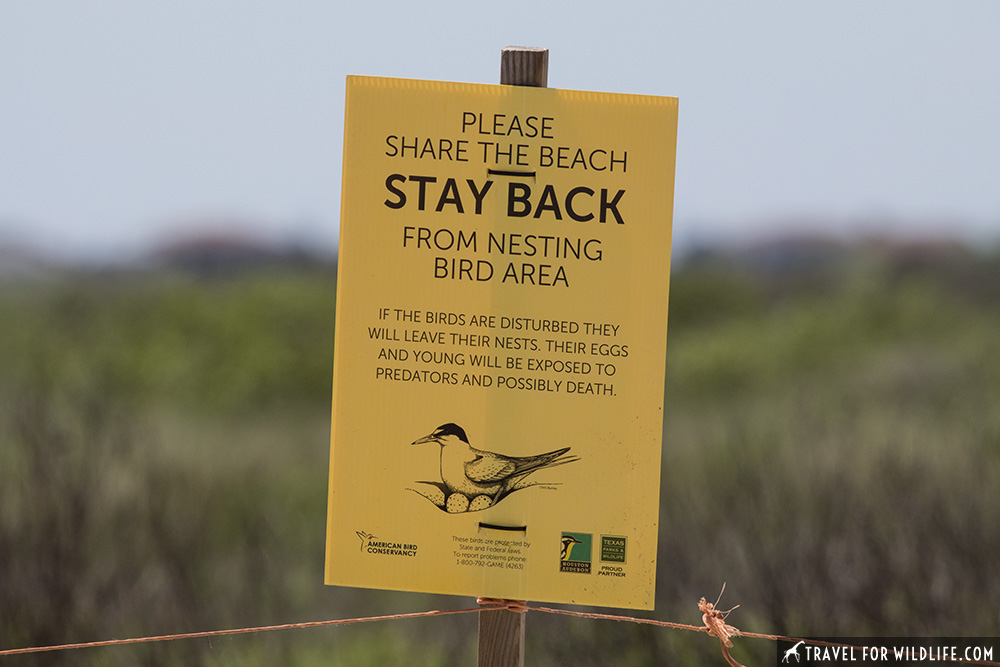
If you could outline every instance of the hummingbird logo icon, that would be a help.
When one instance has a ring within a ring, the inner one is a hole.
[[[440,482],[425,481],[417,482],[431,488],[412,489],[445,511],[455,513],[481,510],[495,505],[514,492],[542,483],[526,480],[527,477],[540,470],[578,461],[579,457],[569,454],[570,446],[530,456],[512,456],[473,447],[464,429],[453,422],[440,426],[428,435],[413,441],[412,445],[435,443],[440,446]]]
[[[361,540],[361,550],[364,551],[364,547],[373,539],[378,539],[372,534],[368,533],[364,531],[356,531],[356,533]]]

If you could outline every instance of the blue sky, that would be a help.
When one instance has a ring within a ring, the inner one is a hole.
[[[0,243],[23,243],[66,257],[123,257],[179,235],[226,228],[268,239],[334,246],[337,234],[345,76],[354,74],[497,83],[501,48],[513,44],[550,48],[549,87],[677,96],[680,100],[674,234],[679,242],[751,238],[779,230],[829,234],[882,233],[1000,239],[1000,43],[1000,2],[896,0],[826,3],[784,2],[509,2],[502,5],[441,0],[342,4],[316,1],[174,0],[169,3],[116,0],[1,0],[0,5]]]

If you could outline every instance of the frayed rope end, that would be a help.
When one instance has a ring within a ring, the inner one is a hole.
[[[733,667],[744,667],[730,656],[728,649],[734,646],[730,638],[741,634],[738,628],[725,623],[726,616],[740,606],[737,605],[726,611],[722,611],[716,608],[725,589],[724,584],[715,604],[709,602],[703,597],[699,600],[698,607],[703,614],[703,620],[707,633],[719,639],[723,655],[729,664]]]

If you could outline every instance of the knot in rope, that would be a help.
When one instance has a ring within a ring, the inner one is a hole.
[[[526,601],[481,597],[477,597],[477,603],[481,606],[492,607],[498,610],[505,610],[516,613],[527,613],[531,608],[527,606]]]
[[[703,613],[703,621],[707,629],[707,633],[718,638],[727,647],[733,647],[730,637],[740,635],[739,629],[726,623],[725,619],[728,614],[739,606],[738,605],[724,612],[716,609],[714,604],[709,602],[703,597],[699,601],[698,607]]]
[[[703,620],[707,633],[718,638],[724,658],[733,667],[744,667],[735,660],[727,650],[734,645],[729,637],[740,636],[740,631],[733,626],[727,624],[725,620],[729,613],[736,609],[739,604],[724,612],[716,608],[725,589],[725,583],[715,604],[709,602],[702,596],[697,607],[703,612]]]

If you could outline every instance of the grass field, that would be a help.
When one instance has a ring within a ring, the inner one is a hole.
[[[723,256],[705,256],[675,269],[671,289],[656,611],[652,618],[700,624],[697,602],[727,585],[721,608],[741,604],[728,620],[742,630],[809,636],[995,635],[1000,619],[1000,352],[1000,253],[908,253],[893,247],[859,246],[802,266],[760,266]],[[335,287],[334,268],[290,265],[209,277],[180,272],[64,272],[38,279],[0,283],[0,648],[474,606],[471,599],[323,587],[322,583]],[[476,619],[464,616],[1,658],[8,665],[466,665],[475,661]],[[527,664],[722,664],[716,642],[704,635],[628,624],[531,614],[528,619]],[[739,639],[733,655],[750,665],[773,661],[772,643]]]

